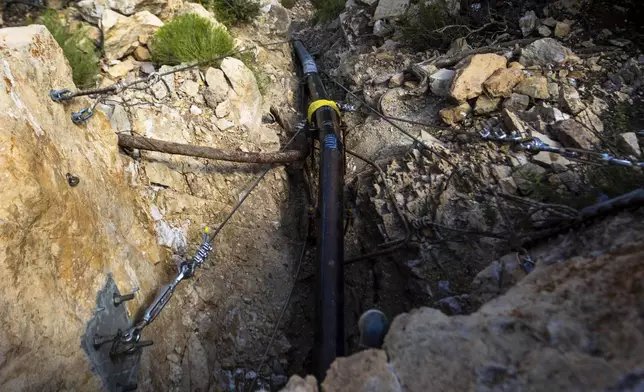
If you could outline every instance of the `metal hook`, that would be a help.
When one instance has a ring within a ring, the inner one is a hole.
[[[86,121],[93,116],[94,113],[92,109],[88,108],[84,108],[80,110],[80,111],[72,113],[72,119],[73,123],[78,124]]]
[[[67,89],[61,89],[57,90],[54,89],[50,90],[49,94],[52,100],[56,102],[60,102],[70,100],[73,96],[71,91]]]

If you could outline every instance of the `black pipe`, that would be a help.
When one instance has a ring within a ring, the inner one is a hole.
[[[337,356],[343,356],[345,352],[344,325],[344,255],[343,220],[344,148],[340,130],[340,117],[332,106],[322,106],[314,112],[311,120],[317,129],[317,137],[320,149],[319,156],[319,188],[316,225],[317,248],[316,259],[316,319],[313,366],[314,373],[319,381],[323,380],[328,369]],[[300,41],[294,41],[294,48],[302,66],[311,102],[328,99],[328,95],[320,78],[314,61]]]

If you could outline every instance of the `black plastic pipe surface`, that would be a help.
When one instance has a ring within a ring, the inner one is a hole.
[[[344,148],[340,130],[340,117],[331,106],[322,106],[314,113],[312,120],[318,132],[319,152],[319,188],[316,224],[317,251],[316,256],[316,324],[314,348],[314,372],[318,380],[322,380],[331,364],[337,356],[343,356],[345,352],[344,321],[344,253],[343,220]],[[311,102],[329,99],[318,73],[315,63],[300,41],[294,41],[294,47],[304,71],[304,75]]]

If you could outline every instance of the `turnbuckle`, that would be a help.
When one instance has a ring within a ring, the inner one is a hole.
[[[93,110],[87,107],[86,107],[77,112],[73,112],[71,118],[72,116],[72,119],[73,123],[77,124],[82,123],[88,120],[93,116],[94,112]]]

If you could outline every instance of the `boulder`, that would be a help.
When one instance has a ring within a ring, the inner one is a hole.
[[[76,3],[76,8],[78,9],[80,16],[88,22],[93,24],[98,25],[102,17],[104,11],[109,9],[109,7],[106,0],[81,0]]]
[[[565,158],[560,154],[544,151],[542,151],[532,156],[532,161],[545,167],[550,167],[555,164],[565,166],[569,165],[571,162]],[[540,139],[543,142],[553,147],[561,147],[561,144],[558,143],[550,138],[546,135],[533,130],[531,131],[532,137]]]
[[[559,104],[569,113],[574,115],[578,114],[586,108],[586,106],[581,99],[579,94],[577,90],[572,86],[568,85],[563,85],[560,90],[559,100]]]
[[[494,112],[499,106],[501,98],[491,98],[485,95],[480,95],[477,99],[474,110],[474,113],[478,115],[486,114]]]
[[[522,70],[516,66],[514,67],[497,69],[483,84],[486,93],[493,97],[509,97],[512,93],[514,87],[525,78]]]
[[[599,142],[599,140],[593,132],[577,121],[573,119],[566,120],[555,123],[552,129],[552,133],[561,144],[566,147],[590,149],[594,148]]]
[[[452,81],[456,72],[452,70],[446,69],[441,69],[430,75],[430,89],[432,93],[438,96],[447,96],[449,93],[449,88]]]
[[[380,0],[376,9],[374,13],[373,20],[387,19],[394,19],[404,15],[410,3],[410,0]]]
[[[183,6],[177,11],[177,15],[190,14],[195,14],[210,20],[216,27],[220,27],[227,30],[226,26],[218,21],[217,20],[212,12],[208,11],[202,4],[188,2],[183,4]]]
[[[157,17],[148,11],[142,11],[130,17],[126,17],[111,10],[105,10],[101,18],[104,35],[104,45],[105,55],[108,61],[119,59],[133,52],[138,45],[139,36],[152,36],[159,27],[163,26],[163,22]],[[132,47],[132,43],[138,44]]]
[[[523,48],[522,48],[519,62],[525,66],[534,66],[532,65],[547,66],[558,65],[563,64],[572,59],[574,55],[572,51],[562,45],[554,39],[550,38],[543,38],[532,43]]]
[[[318,386],[317,381],[314,376],[309,375],[304,379],[297,375],[291,376],[291,377],[286,385],[280,392],[318,392]]]
[[[536,27],[539,22],[539,19],[534,11],[527,11],[524,16],[519,19],[519,25],[523,35],[525,37],[529,36]]]
[[[359,391],[369,390],[378,391],[395,391],[400,390],[400,384],[395,374],[387,362],[387,356],[385,352],[381,350],[369,349],[360,352],[349,358],[338,358],[331,366],[327,373],[325,380],[322,384],[322,390],[326,392]],[[371,385],[371,389],[365,389],[363,385]]]
[[[483,84],[496,70],[506,68],[507,60],[505,57],[494,54],[477,54],[463,61],[459,65],[449,90],[449,96],[456,101],[462,102],[480,95],[483,91]]]
[[[128,16],[144,10],[163,17],[169,16],[172,12],[177,10],[181,6],[182,0],[107,0],[107,4],[111,9]]]
[[[516,93],[526,95],[533,98],[538,99],[546,99],[550,98],[548,87],[548,82],[546,77],[542,76],[532,76],[524,79],[515,86],[514,91]]]
[[[227,99],[230,89],[230,87],[222,70],[211,67],[206,71],[205,78],[208,88],[204,93],[204,97],[209,107],[214,108],[221,102]]]
[[[227,56],[222,62],[220,67],[232,87],[229,93],[229,98],[232,104],[234,117],[237,119],[239,124],[247,129],[251,129],[258,126],[261,122],[262,112],[261,114],[262,98],[254,74],[241,60]]]
[[[526,135],[526,126],[524,122],[520,119],[518,115],[507,109],[503,109],[501,113],[502,115],[503,122],[507,129],[512,132],[517,132],[522,135]]]
[[[0,286],[0,368],[0,391],[37,391],[57,389],[91,391],[106,389],[97,373],[92,370],[85,352],[80,346],[81,338],[96,306],[96,295],[104,286],[109,272],[122,293],[139,290],[137,298],[127,304],[129,309],[138,309],[144,299],[153,297],[158,287],[167,282],[167,272],[153,267],[166,257],[157,243],[148,206],[129,184],[126,168],[133,162],[120,154],[116,136],[106,117],[98,109],[91,120],[81,125],[72,123],[70,113],[94,102],[86,97],[78,97],[66,104],[52,102],[48,91],[64,87],[75,90],[71,70],[62,50],[44,26],[35,24],[23,27],[0,29],[0,74],[0,166],[3,174],[0,179],[0,265],[6,281]],[[173,346],[160,339],[154,343],[159,352],[171,352]],[[181,315],[170,307],[163,312],[165,321]],[[67,173],[77,176],[80,180],[74,187],[68,182]],[[146,337],[161,332],[156,326],[151,326]],[[180,326],[176,333],[183,334]]]
[[[542,25],[537,28],[539,35],[543,36],[544,37],[549,37],[552,33],[551,29],[547,26],[546,25]]]
[[[521,94],[514,93],[503,102],[503,107],[512,111],[518,112],[526,110],[529,104],[530,100],[528,96]]]
[[[150,60],[151,56],[149,51],[146,47],[142,46],[138,46],[133,52],[133,57],[138,61],[146,62]]]
[[[405,79],[403,71],[398,73],[394,74],[389,80],[389,88],[399,87],[403,85]]]
[[[454,125],[464,120],[471,111],[470,105],[466,102],[461,104],[461,105],[449,108],[445,108],[439,111],[439,115],[444,122],[449,125]]]
[[[561,38],[565,37],[569,35],[571,31],[571,25],[567,23],[561,22],[557,22],[555,26],[554,32],[555,36]]]
[[[637,157],[641,156],[641,150],[639,145],[637,136],[635,132],[628,132],[626,133],[622,133],[617,136],[617,143],[619,148],[623,151],[629,155]]]
[[[119,79],[125,76],[126,74],[134,69],[134,64],[129,58],[116,64],[108,68],[107,72],[111,78],[115,79]]]

